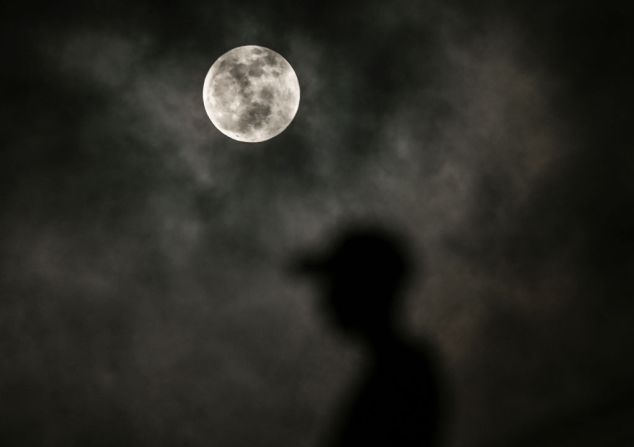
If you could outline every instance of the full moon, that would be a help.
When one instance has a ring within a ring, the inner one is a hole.
[[[206,76],[203,88],[203,100],[206,112],[214,125],[221,132],[234,140],[254,143],[268,140],[278,135],[286,129],[297,113],[300,97],[300,91],[298,79],[291,65],[279,54],[265,47],[249,45],[235,48],[222,55],[213,63]]]

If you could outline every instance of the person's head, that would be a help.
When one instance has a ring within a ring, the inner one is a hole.
[[[327,251],[319,255],[303,259],[300,266],[301,271],[316,278],[324,291],[324,304],[336,323],[341,329],[363,336],[371,336],[391,328],[394,312],[401,297],[401,292],[408,279],[412,269],[410,256],[404,243],[394,234],[382,228],[373,226],[352,227],[341,234]]]

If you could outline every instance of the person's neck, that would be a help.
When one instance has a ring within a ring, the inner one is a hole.
[[[387,352],[392,351],[394,345],[400,343],[401,337],[397,330],[391,325],[387,325],[378,331],[375,331],[368,336],[367,341],[368,348],[374,356],[379,356]]]

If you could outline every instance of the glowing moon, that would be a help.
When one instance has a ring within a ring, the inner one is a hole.
[[[235,48],[220,56],[212,65],[205,79],[203,89],[203,99],[206,112],[216,128],[232,139],[244,142],[260,142],[273,138],[286,129],[297,113],[300,97],[300,91],[298,79],[291,65],[279,54],[265,47],[250,45]]]

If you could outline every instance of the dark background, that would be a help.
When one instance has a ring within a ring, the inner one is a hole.
[[[396,1],[240,2],[17,2],[1,6],[2,90],[0,146],[0,445],[315,446],[328,430],[334,408],[353,378],[360,359],[354,345],[343,343],[323,320],[310,286],[288,278],[283,268],[296,249],[323,244],[336,229],[353,219],[381,220],[404,232],[425,262],[425,275],[410,292],[404,319],[414,335],[436,346],[453,393],[454,412],[447,431],[447,446],[628,446],[634,444],[634,305],[632,301],[634,162],[632,143],[632,18],[624,2],[434,2]],[[276,139],[254,145],[235,142],[218,133],[204,113],[200,89],[210,64],[225,51],[246,43],[270,47],[285,56],[297,72],[302,90],[300,109],[292,125]]]

